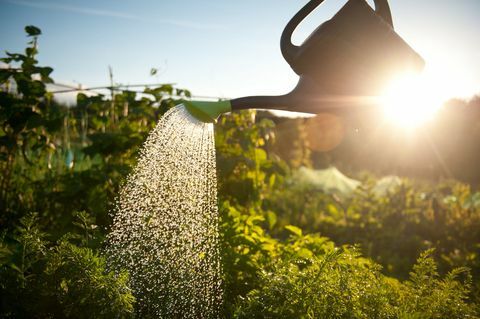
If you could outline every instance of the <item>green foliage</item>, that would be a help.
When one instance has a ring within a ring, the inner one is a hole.
[[[262,273],[262,282],[261,289],[251,291],[237,311],[237,317],[242,318],[393,318],[393,309],[389,303],[389,292],[382,279],[378,266],[370,261],[361,258],[353,251],[336,249],[328,253],[308,259],[307,263],[295,260],[283,261],[271,271]]]
[[[59,318],[97,318],[127,317],[132,314],[134,299],[127,285],[128,276],[125,272],[117,275],[107,271],[104,258],[88,248],[74,245],[66,237],[56,242],[46,241],[46,234],[39,229],[38,222],[38,214],[31,214],[22,218],[21,225],[15,233],[12,238],[4,238],[1,245],[2,257],[0,267],[0,283],[1,306],[0,317],[7,318],[29,317],[34,318],[54,317]]]
[[[32,25],[28,25],[30,26],[26,26],[25,29],[26,33],[30,36],[37,36],[41,34],[41,30],[39,28]]]
[[[48,285],[48,293],[45,297],[51,300],[52,304],[47,308],[52,309],[61,309],[61,314],[67,317],[86,318],[94,317],[99,318],[125,317],[132,313],[134,298],[127,287],[128,277],[127,273],[122,273],[117,276],[105,270],[105,260],[89,249],[78,247],[66,241],[61,241],[57,246],[53,248],[48,259],[43,276],[44,284]]]
[[[468,269],[464,268],[456,268],[449,272],[443,279],[439,276],[435,262],[431,256],[432,249],[421,254],[410,275],[410,281],[406,281],[405,288],[400,293],[400,313],[405,316],[416,316],[424,318],[466,318],[475,316],[475,312],[472,306],[467,303],[469,297],[471,285],[471,277]]]
[[[222,215],[221,226],[223,262],[224,272],[224,284],[226,305],[226,309],[231,312],[238,297],[243,296],[252,289],[258,287],[258,276],[260,271],[270,263],[272,259],[278,254],[279,246],[279,241],[265,234],[265,230],[260,226],[265,220],[263,216],[251,209],[249,213],[243,213],[233,206],[228,202],[223,202],[221,209]]]
[[[433,184],[403,180],[399,187],[394,187],[385,194],[375,194],[375,180],[365,180],[362,187],[355,192],[351,198],[343,199],[325,194],[307,185],[295,184],[287,184],[282,188],[278,189],[266,200],[265,207],[277,213],[279,228],[292,222],[307,232],[320,232],[340,244],[359,244],[366,255],[373,258],[385,267],[385,271],[398,277],[405,278],[420,253],[428,248],[436,248],[435,255],[439,260],[439,264],[442,274],[455,267],[467,266],[472,269],[475,276],[479,276],[480,253],[478,244],[480,240],[480,206],[474,204],[477,193],[472,192],[468,186],[453,181]]]
[[[95,223],[95,218],[90,214],[85,211],[73,213],[75,217],[73,224],[76,232],[70,233],[70,240],[76,240],[81,246],[88,247],[98,247],[101,241],[103,241],[103,237],[98,227]]]
[[[21,217],[31,211],[41,212],[43,221],[57,239],[71,228],[76,217],[71,213],[78,210],[84,210],[94,215],[95,223],[105,229],[109,223],[108,211],[120,185],[134,164],[138,148],[163,114],[177,103],[178,99],[190,96],[190,92],[167,84],[152,88],[147,88],[141,93],[126,90],[122,91],[113,90],[111,100],[102,95],[78,94],[76,107],[67,107],[57,104],[46,90],[46,84],[53,82],[49,76],[53,69],[49,67],[39,67],[35,58],[37,52],[37,38],[42,32],[34,26],[28,26],[25,31],[32,39],[24,54],[7,52],[7,57],[0,59],[9,66],[0,70],[0,200],[0,222],[5,228],[13,229]]]
[[[328,253],[309,259],[308,263],[300,263],[296,260],[283,261],[270,271],[262,271],[260,287],[249,292],[236,311],[237,318],[471,318],[476,316],[472,306],[467,303],[469,288],[469,274],[465,269],[457,269],[448,274],[444,279],[440,279],[436,270],[436,264],[427,252],[420,257],[411,275],[411,280],[403,284],[380,273],[380,267],[372,262],[360,257],[355,250],[347,249],[342,250],[336,249]],[[462,273],[466,276],[465,282],[457,279]]]
[[[1,169],[2,173],[0,177],[0,209],[3,213],[1,217],[2,224],[9,223],[15,216],[15,209],[7,204],[14,201],[12,189],[16,186],[11,184],[17,158],[20,155],[25,162],[31,164],[33,159],[28,156],[28,150],[39,150],[49,148],[50,142],[48,128],[55,126],[58,121],[58,115],[54,110],[50,110],[51,96],[47,94],[45,84],[53,82],[49,76],[53,69],[49,67],[39,67],[35,58],[37,51],[37,37],[40,33],[39,29],[30,25],[26,29],[28,36],[33,38],[26,49],[24,54],[6,52],[7,57],[1,58],[1,62],[6,63],[9,67],[0,69],[0,85],[5,89],[0,91],[0,149]]]
[[[243,111],[233,113],[228,116],[222,116],[217,124],[215,138],[217,154],[217,160],[220,201],[226,200],[246,206],[259,204],[266,194],[282,177],[288,169],[283,162],[269,156],[266,150],[267,146],[274,142],[273,121],[266,119],[256,120],[256,111]]]

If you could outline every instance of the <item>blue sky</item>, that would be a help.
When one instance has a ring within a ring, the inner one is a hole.
[[[39,60],[42,64],[54,67],[53,77],[57,82],[80,83],[87,86],[108,85],[108,65],[113,67],[115,82],[127,84],[161,82],[176,83],[180,87],[187,88],[197,95],[232,97],[254,94],[269,94],[284,93],[294,86],[297,78],[282,57],[279,48],[279,37],[286,23],[306,1],[302,0],[279,0],[207,1],[177,0],[173,1],[133,0],[76,1],[72,0],[0,0],[0,50],[16,52],[23,49],[27,40],[23,30],[25,25],[34,24],[42,29]],[[423,56],[440,87],[448,87],[448,96],[468,97],[480,91],[480,0],[390,0],[397,32]],[[327,0],[300,27],[294,35],[294,42],[299,43],[319,24],[334,14],[347,1],[343,0]],[[150,76],[149,72],[152,67],[160,69],[158,76]]]

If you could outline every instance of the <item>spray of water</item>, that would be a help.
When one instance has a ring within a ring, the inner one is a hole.
[[[139,315],[143,317],[149,314],[164,318],[218,318],[222,298],[220,264],[218,241],[218,213],[216,199],[216,173],[213,125],[200,122],[189,114],[181,104],[167,112],[149,136],[141,150],[137,166],[128,178],[118,197],[114,214],[112,230],[108,237],[107,251],[112,267],[116,269],[127,269],[130,274],[130,283],[136,297]]]

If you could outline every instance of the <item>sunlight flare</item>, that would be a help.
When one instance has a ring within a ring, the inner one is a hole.
[[[432,119],[443,103],[443,94],[438,90],[441,90],[434,78],[426,76],[428,74],[404,74],[393,81],[388,85],[381,98],[380,103],[386,118],[391,123],[404,128],[414,128],[423,124]]]

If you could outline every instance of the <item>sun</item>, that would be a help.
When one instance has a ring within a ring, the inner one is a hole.
[[[392,124],[408,129],[415,128],[431,120],[442,105],[444,100],[443,98],[444,94],[440,91],[440,87],[435,79],[429,77],[425,74],[412,74],[408,73],[397,78],[388,85],[380,98],[380,105],[383,110],[386,120]]]

